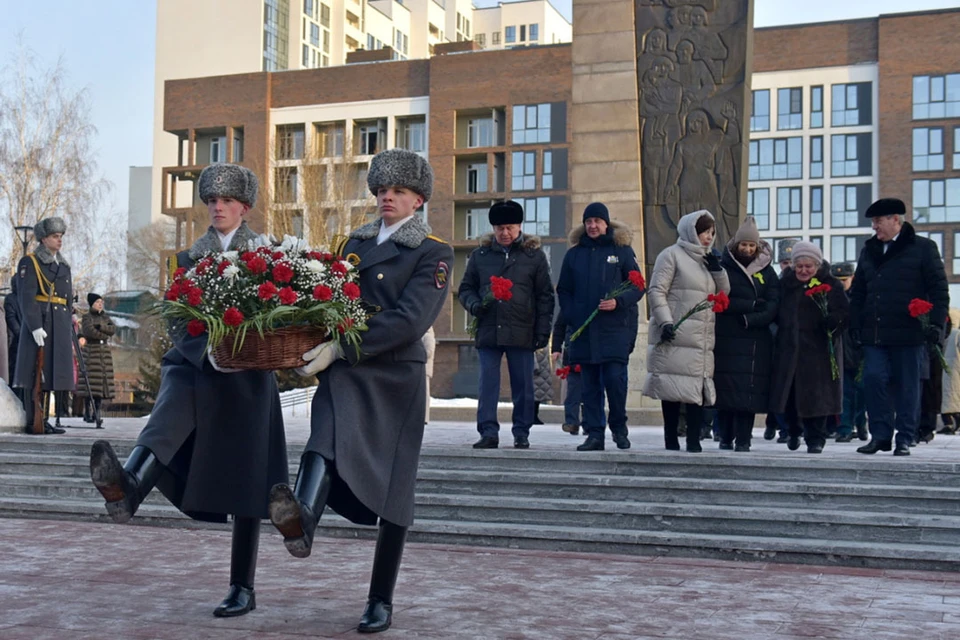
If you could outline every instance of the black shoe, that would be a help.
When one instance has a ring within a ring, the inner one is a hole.
[[[736,452],[750,452],[751,448],[749,444],[737,444],[734,448],[735,453]]]
[[[898,443],[895,448],[893,452],[893,456],[907,456],[911,455],[909,446]]]
[[[44,435],[55,434],[64,434],[66,430],[60,427],[51,425],[49,422],[44,422]]]
[[[614,435],[613,439],[618,449],[625,450],[630,449],[631,445],[627,435]]]
[[[579,435],[579,431],[580,429],[579,425],[565,424],[561,424],[561,430],[571,435],[575,436]]]
[[[812,445],[808,445],[807,452],[811,454],[818,454],[822,453],[823,449],[823,445],[819,444],[814,444]]]
[[[842,443],[852,442],[854,435],[850,433],[843,435],[838,435],[835,440],[835,442]]]
[[[789,435],[785,433],[783,433],[777,438],[776,442],[781,444],[790,442],[789,441]]]
[[[477,442],[472,445],[474,449],[494,449],[498,448],[500,439],[486,436],[482,436]]]
[[[800,448],[800,438],[798,437],[790,436],[787,442],[787,446],[790,451],[794,451]]]
[[[719,449],[722,450],[733,450],[735,446],[731,443],[721,441],[719,445]]]
[[[867,430],[866,425],[856,427],[857,432],[857,436],[859,440],[863,441],[867,441],[869,437]]]
[[[687,441],[686,446],[686,451],[692,453],[698,453],[702,452],[702,446],[699,441]]]
[[[523,436],[519,436],[514,438],[514,448],[521,449],[528,449],[530,446],[528,438]]]
[[[544,425],[545,423],[541,420],[539,416],[535,416],[532,422],[533,425]]]
[[[776,428],[772,426],[765,427],[765,430],[763,436],[764,440],[768,441],[773,440],[776,436]]]
[[[231,617],[240,616],[256,609],[255,594],[254,590],[238,584],[231,584],[227,595],[223,601],[216,607],[213,613],[214,617]]]
[[[392,621],[392,604],[383,602],[381,598],[369,598],[356,631],[363,633],[374,633],[384,631],[390,628]]]
[[[577,447],[577,451],[600,451],[604,450],[605,446],[604,440],[592,436],[588,436],[584,443]]]
[[[919,442],[929,443],[933,441],[935,437],[935,433],[931,431],[922,435],[918,437]]]
[[[884,441],[872,440],[866,445],[862,446],[857,449],[857,452],[865,454],[874,454],[880,451],[890,451],[892,447],[892,443],[888,440]]]

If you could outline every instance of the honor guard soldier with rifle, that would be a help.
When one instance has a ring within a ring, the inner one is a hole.
[[[31,390],[25,393],[25,406],[27,417],[27,433],[65,433],[64,429],[52,426],[46,421],[44,395],[52,391],[73,391],[75,387],[72,346],[72,321],[69,301],[73,298],[71,268],[60,252],[66,225],[60,217],[51,217],[39,221],[34,228],[34,237],[38,243],[36,250],[21,259],[17,269],[18,297],[22,315],[22,321],[18,351],[18,359],[13,386]]]

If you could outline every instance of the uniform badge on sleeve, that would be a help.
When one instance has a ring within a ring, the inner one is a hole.
[[[437,289],[441,289],[445,288],[447,283],[449,270],[447,263],[443,261],[439,261],[435,271],[435,284]]]
[[[26,277],[27,271],[27,267],[28,266],[24,265],[20,268],[19,276],[22,280]]]

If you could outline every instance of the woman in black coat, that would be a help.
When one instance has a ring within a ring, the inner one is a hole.
[[[842,379],[832,375],[828,344],[828,330],[833,332],[834,353],[840,373],[843,369],[841,332],[849,317],[849,305],[841,283],[830,274],[829,265],[823,261],[819,248],[809,242],[799,242],[793,249],[793,266],[782,274],[773,382],[771,392],[771,411],[786,414],[789,431],[788,449],[795,450],[800,446],[799,436],[803,433],[809,453],[821,453],[826,441],[826,417],[842,412]],[[830,285],[831,289],[826,295],[828,313],[825,318],[816,302],[807,293],[814,276],[820,283]]]
[[[716,318],[716,345],[714,349],[715,368],[714,379],[717,392],[717,406],[721,449],[733,449],[744,452],[749,451],[755,414],[768,412],[773,352],[773,335],[769,326],[776,320],[780,293],[780,281],[772,266],[773,252],[769,244],[761,240],[754,219],[749,216],[723,251],[721,262],[730,279],[730,306]]]

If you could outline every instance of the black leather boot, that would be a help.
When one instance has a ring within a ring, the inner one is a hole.
[[[90,461],[91,479],[106,501],[106,509],[111,518],[118,523],[125,523],[131,519],[142,502],[155,485],[164,468],[149,449],[138,445],[132,451],[125,464],[121,465],[110,444],[102,440],[97,440],[91,448]]]
[[[226,597],[214,610],[213,615],[217,617],[233,617],[246,614],[256,608],[254,585],[260,529],[260,520],[256,518],[242,517],[234,517],[231,553],[230,588]]]
[[[294,490],[285,484],[275,485],[271,490],[269,498],[269,512],[271,521],[283,536],[286,548],[294,557],[305,558],[310,555],[315,529],[325,506],[330,487],[330,477],[327,461],[317,453],[309,451],[303,455]]]
[[[102,399],[98,398],[94,400],[95,410],[91,418],[91,422],[96,422],[96,429],[103,429],[102,424],[103,420],[102,413]]]
[[[892,442],[889,440],[881,440],[871,439],[867,445],[862,446],[857,449],[857,452],[870,455],[877,453],[879,451],[890,451],[892,448]]]
[[[362,633],[375,633],[389,629],[392,622],[392,599],[400,567],[407,532],[407,528],[392,524],[381,519],[367,604],[356,631]]]

